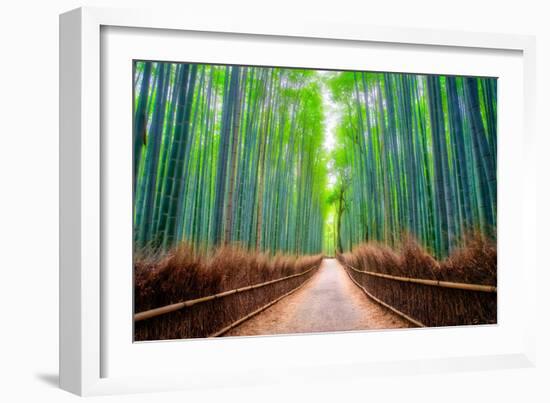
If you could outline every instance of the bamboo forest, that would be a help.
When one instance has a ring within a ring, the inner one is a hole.
[[[398,251],[406,240],[413,239],[422,252],[441,263],[479,237],[485,244],[496,245],[497,199],[497,78],[492,78],[353,71],[331,71],[291,68],[134,61],[133,146],[134,256],[162,258],[179,248],[196,259],[211,259],[220,249],[235,248],[248,256],[262,254],[267,260],[339,257],[343,261],[362,245],[376,245]],[[232,273],[230,253],[220,269]]]
[[[493,235],[496,218],[496,79],[359,72],[339,72],[320,74],[314,70],[137,62],[135,69],[134,171],[135,205],[135,240],[138,247],[155,245],[168,248],[183,240],[201,247],[237,242],[251,249],[289,252],[300,254],[349,250],[357,243],[372,240],[395,244],[404,230],[414,234],[425,246],[441,257],[462,240],[464,235],[474,228]],[[330,92],[331,106],[338,108],[339,117],[335,129],[333,150],[325,148],[323,89]]]

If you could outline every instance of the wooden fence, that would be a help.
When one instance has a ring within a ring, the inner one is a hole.
[[[407,298],[408,303],[402,304],[404,309],[408,305],[406,310],[410,313],[406,313],[376,296],[351,275],[352,271],[367,276],[395,281],[397,284],[402,283],[417,284],[435,289],[448,289],[463,293],[463,297],[458,296],[457,298],[466,298],[467,294],[472,296],[467,299],[485,299],[496,300],[497,287],[491,285],[475,284],[445,281],[421,278],[413,278],[363,270],[358,269],[348,264],[341,262],[344,266],[346,272],[352,281],[371,299],[395,313],[399,316],[418,327],[441,326],[441,321],[437,324],[429,323],[432,319],[430,315],[426,315],[425,307],[419,310],[411,306],[411,301],[415,301],[415,298]],[[442,304],[442,300],[432,306],[436,311],[443,307],[447,308],[447,303]],[[411,316],[411,314],[416,311],[417,315],[426,316],[423,321]],[[463,308],[469,306],[462,301],[459,303]],[[395,291],[388,293],[389,297],[395,296]],[[398,297],[401,302],[404,296],[404,294]],[[405,290],[401,288],[401,293]],[[449,296],[454,298],[454,294]],[[473,295],[478,293],[478,297]]]
[[[222,292],[217,294],[194,299],[180,302],[152,309],[134,314],[134,321],[137,322],[159,316],[198,304],[236,294],[263,287],[293,278],[305,275],[317,267],[318,266],[314,266],[303,272],[258,284],[242,287],[235,289]]]
[[[413,278],[389,275],[387,274],[357,269],[347,264],[345,265],[356,272],[366,274],[372,276],[404,282],[414,283],[433,286],[473,291],[488,292],[497,292],[497,286],[475,284],[452,282],[436,280]]]

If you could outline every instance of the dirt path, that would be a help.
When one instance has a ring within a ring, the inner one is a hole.
[[[353,283],[337,260],[333,259],[325,259],[319,270],[304,287],[275,304],[271,307],[227,333],[225,336],[263,335],[352,330],[381,329],[411,327],[411,324],[370,299]]]

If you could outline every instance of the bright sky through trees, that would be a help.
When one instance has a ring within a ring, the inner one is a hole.
[[[334,162],[332,155],[334,149],[336,145],[336,130],[338,122],[340,119],[338,105],[334,103],[330,93],[330,89],[327,82],[335,73],[331,71],[318,70],[318,74],[321,82],[321,92],[325,119],[324,124],[324,140],[323,145],[326,152],[329,157],[327,162],[328,174],[327,180],[328,186],[327,192],[332,192],[334,187],[337,182],[337,178],[334,171]],[[325,254],[332,256],[335,250],[337,229],[335,227],[336,223],[335,216],[335,207],[333,203],[330,203],[327,208],[324,229],[324,237],[323,250]]]

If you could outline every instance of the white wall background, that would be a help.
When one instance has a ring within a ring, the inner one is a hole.
[[[543,254],[548,247],[546,229],[550,223],[546,206],[550,205],[548,186],[549,166],[548,150],[550,133],[546,118],[550,112],[550,103],[545,95],[550,89],[550,32],[546,2],[533,0],[514,1],[480,0],[355,0],[275,0],[268,2],[241,0],[172,1],[166,0],[72,1],[11,0],[3,2],[0,11],[0,207],[0,386],[0,400],[7,402],[27,401],[54,402],[75,401],[75,397],[57,389],[58,323],[58,44],[58,14],[83,5],[122,7],[182,7],[185,13],[218,14],[230,19],[232,14],[243,13],[251,18],[275,19],[295,18],[344,21],[377,25],[401,25],[415,27],[529,34],[537,36],[537,66],[538,82],[537,105],[537,155],[539,167],[539,228],[536,241],[539,246],[539,291],[538,300],[540,323],[537,349],[538,365],[535,369],[355,379],[345,383],[311,384],[288,388],[279,386],[194,392],[93,398],[102,401],[148,402],[159,401],[284,401],[322,401],[381,400],[462,402],[467,401],[550,401],[550,366],[548,312],[550,305],[542,286],[550,281]]]

